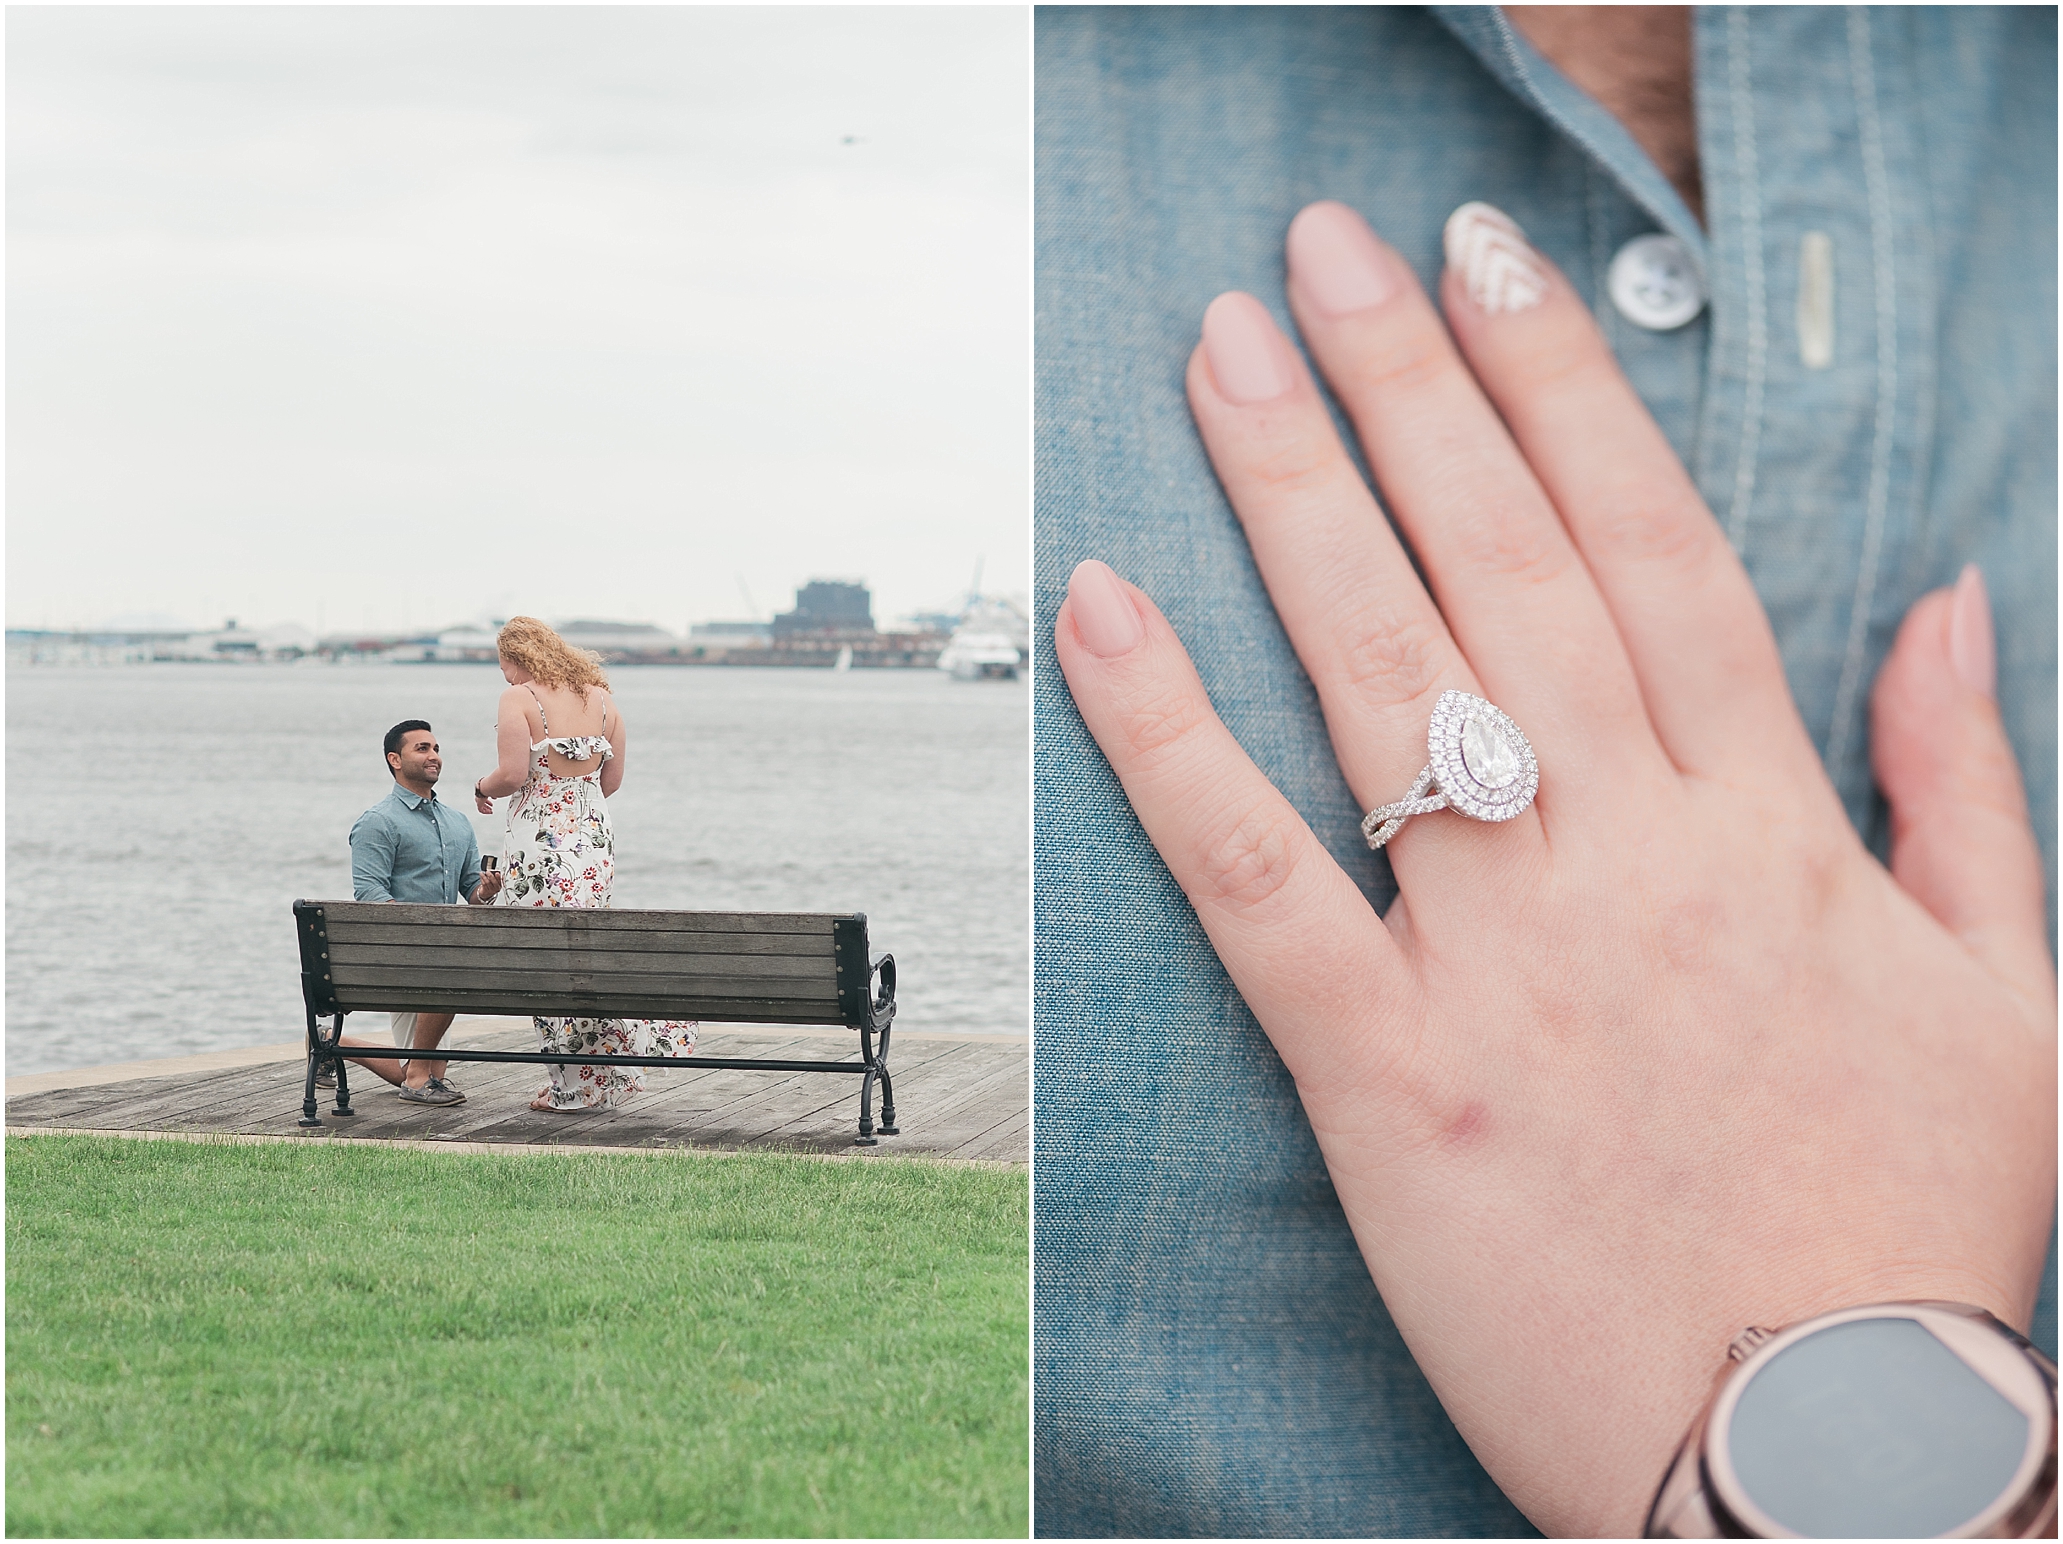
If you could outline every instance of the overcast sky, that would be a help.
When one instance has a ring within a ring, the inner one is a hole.
[[[91,626],[150,612],[208,626],[293,620],[328,630],[423,627],[510,611],[686,623],[747,614],[740,581],[765,617],[812,576],[865,578],[880,620],[956,601],[980,560],[989,592],[1029,589],[1029,20],[1023,8],[59,7],[6,12],[8,625]]]

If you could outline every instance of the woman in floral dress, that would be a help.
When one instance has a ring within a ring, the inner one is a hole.
[[[502,671],[510,685],[500,699],[497,720],[499,767],[474,785],[478,809],[491,814],[495,798],[513,794],[507,810],[503,884],[497,905],[605,908],[611,904],[613,834],[605,801],[622,783],[627,735],[596,656],[569,646],[552,628],[532,617],[515,617],[504,626],[497,639]],[[614,1055],[686,1056],[695,1048],[694,1022],[540,1017],[534,1019],[543,1050]],[[532,1109],[567,1111],[622,1103],[646,1087],[642,1068],[553,1064]]]

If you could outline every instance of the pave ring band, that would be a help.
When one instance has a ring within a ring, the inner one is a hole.
[[[1435,704],[1428,731],[1428,762],[1402,800],[1374,808],[1363,818],[1362,831],[1372,849],[1383,848],[1412,816],[1449,808],[1478,821],[1501,822],[1515,818],[1533,803],[1539,780],[1538,760],[1524,734],[1509,717],[1485,700],[1457,690],[1447,690]]]

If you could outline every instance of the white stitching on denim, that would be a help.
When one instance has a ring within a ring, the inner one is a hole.
[[[1733,492],[1728,512],[1727,533],[1736,554],[1744,554],[1746,531],[1754,495],[1766,369],[1766,296],[1759,205],[1760,194],[1750,74],[1747,7],[1733,7],[1728,14],[1729,87],[1741,197],[1741,235],[1744,250],[1748,332],[1745,387]]]
[[[1869,15],[1865,7],[1850,7],[1847,13],[1852,82],[1859,115],[1872,241],[1878,364],[1877,398],[1864,533],[1851,614],[1848,640],[1824,756],[1830,774],[1840,787],[1841,763],[1846,756],[1851,723],[1858,711],[1862,673],[1887,507],[1897,388],[1896,297],[1888,181],[1874,78]]]

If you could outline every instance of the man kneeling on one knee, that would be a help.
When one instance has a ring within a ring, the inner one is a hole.
[[[469,816],[437,800],[434,789],[441,772],[441,750],[428,722],[408,719],[386,733],[384,758],[395,781],[390,793],[361,816],[350,831],[354,895],[357,901],[432,904],[488,904],[502,887],[500,873],[482,874],[477,839]],[[433,1105],[458,1104],[466,1097],[444,1078],[448,1063],[438,1059],[347,1058],[398,1086],[402,1100]],[[394,1045],[427,1052],[438,1047],[454,1018],[450,1012],[393,1013]],[[379,1042],[345,1036],[342,1045],[373,1045]]]

